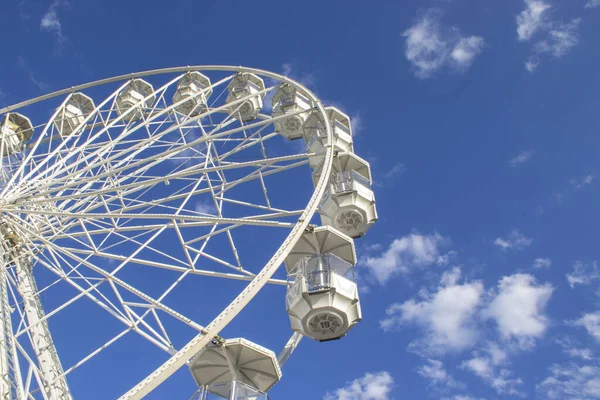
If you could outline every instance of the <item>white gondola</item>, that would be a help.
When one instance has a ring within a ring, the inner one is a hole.
[[[274,122],[275,131],[288,139],[293,140],[302,138],[304,135],[303,127],[309,115],[308,111],[311,107],[310,103],[307,97],[301,93],[293,86],[286,84],[282,84],[273,97],[272,102],[273,109],[272,114],[273,118],[288,114],[288,116]]]
[[[135,106],[136,110],[129,113],[122,119],[125,121],[135,121],[141,119],[146,112],[147,109],[151,107],[155,99],[154,90],[151,84],[139,78],[131,80],[119,94],[116,101],[117,113],[121,116]]]
[[[0,144],[3,148],[2,155],[7,156],[22,151],[24,143],[31,139],[34,130],[31,121],[24,115],[17,113],[9,113],[4,116],[0,125],[0,132],[2,136],[2,143]]]
[[[303,335],[319,341],[327,341],[341,338],[362,319],[358,290],[354,275],[354,268],[356,257],[353,240],[349,237],[329,226],[322,226],[306,232],[296,244],[285,262],[288,275],[288,288],[286,296],[286,308],[293,330]]]
[[[176,111],[187,116],[196,116],[206,110],[207,104],[207,100],[212,93],[211,81],[207,76],[196,71],[188,73],[182,77],[178,84],[176,91],[172,99],[173,103],[177,103],[187,98],[190,98],[188,100],[175,107]]]
[[[194,379],[201,389],[200,400],[212,399],[245,400],[268,400],[266,392],[282,378],[281,370],[275,354],[270,350],[242,338],[224,340],[216,337],[212,342],[190,360],[189,367]]]
[[[309,158],[311,168],[316,169],[322,164],[327,143],[327,137],[325,124],[319,113],[316,111],[309,116],[304,125],[303,132],[308,153],[318,154]],[[325,107],[330,122],[333,139],[333,143],[331,143],[336,151],[341,152],[354,152],[351,123],[349,117],[338,109],[334,107]]]
[[[323,224],[332,226],[351,237],[356,238],[363,236],[378,219],[374,193],[371,187],[372,183],[369,163],[352,153],[342,153],[334,157],[330,184],[319,206],[319,210]],[[320,174],[320,169],[316,169],[313,178],[316,182]]]
[[[54,120],[54,124],[59,134],[63,137],[69,136],[73,134],[77,135],[80,134],[83,129],[85,121],[95,108],[93,100],[89,97],[82,93],[78,92],[71,95]]]
[[[252,73],[240,73],[233,78],[228,86],[228,95],[225,102],[228,104],[240,99],[247,98],[245,101],[236,103],[230,106],[228,110],[231,116],[241,122],[248,122],[254,120],[260,112],[263,106],[263,100],[266,93],[257,94],[265,89],[264,80]]]

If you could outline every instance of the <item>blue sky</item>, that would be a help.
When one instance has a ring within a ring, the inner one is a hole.
[[[374,400],[431,399],[467,400],[516,398],[600,400],[600,269],[597,239],[600,235],[599,217],[600,85],[600,0],[290,1],[108,1],[104,2],[4,0],[1,20],[0,105],[4,106],[48,92],[118,74],[170,66],[205,64],[245,65],[284,73],[308,85],[326,103],[339,105],[352,117],[356,152],[371,161],[380,221],[357,245],[364,319],[345,339],[327,344],[305,340],[284,368],[284,379],[270,391],[274,399]],[[286,339],[265,329],[271,319],[285,321],[285,314],[264,315],[272,302],[283,301],[283,291],[263,292],[227,330],[228,336],[245,336],[276,351]],[[157,392],[152,398],[189,398],[192,381],[185,371],[180,371],[167,391]]]

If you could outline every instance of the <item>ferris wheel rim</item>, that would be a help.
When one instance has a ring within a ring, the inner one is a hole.
[[[325,193],[332,168],[334,149],[330,144],[325,146],[325,150],[321,173],[310,198],[303,212],[297,220],[290,232],[270,259],[228,306],[223,309],[202,331],[153,372],[123,395],[119,399],[140,399],[152,391],[174,373],[186,364],[189,359],[203,348],[242,311],[267,283],[272,280],[273,275],[277,270],[310,223]],[[107,78],[60,90],[28,100],[0,109],[0,114],[14,111],[20,108],[63,95],[68,95],[77,91],[116,82],[155,75],[173,73],[182,73],[194,71],[223,71],[235,73],[252,73],[267,77],[293,86],[301,90],[312,102],[325,121],[329,120],[325,108],[317,96],[310,90],[300,83],[283,75],[260,69],[238,66],[216,65],[196,65],[190,66],[173,67],[150,70]],[[330,124],[325,123],[326,143],[332,143],[332,132]]]

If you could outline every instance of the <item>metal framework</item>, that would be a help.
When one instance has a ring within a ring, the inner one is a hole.
[[[272,277],[310,222],[324,194],[332,165],[333,149],[326,146],[320,179],[313,185],[308,164],[312,154],[275,133],[273,126],[286,115],[271,116],[267,106],[253,121],[235,117],[246,101],[270,96],[283,84],[294,86],[306,95],[314,112],[327,122],[327,114],[317,97],[304,86],[282,75],[256,69],[224,66],[190,66],[156,70],[110,78],[63,90],[0,109],[0,117],[17,111],[32,118],[36,133],[16,151],[5,152],[9,145],[7,133],[2,135],[0,166],[0,273],[0,398],[5,399],[57,399],[86,398],[72,389],[72,378],[125,337],[135,336],[155,348],[155,370],[123,394],[120,399],[141,399],[184,365],[239,314],[266,284],[285,285],[286,281]],[[199,297],[188,286],[205,284],[208,292],[217,277],[239,294],[216,315],[188,306]],[[267,81],[264,89],[226,103],[228,85],[236,75],[254,73]],[[190,97],[172,97],[179,82],[193,70],[208,75],[211,84]],[[68,346],[79,328],[86,329],[82,316],[105,321],[106,332],[89,332],[76,336],[87,343],[83,354]],[[149,79],[153,86],[125,110],[121,96],[138,79]],[[72,118],[66,111],[75,95],[90,108]],[[184,114],[181,106],[189,99],[207,101],[200,112]],[[285,363],[302,336],[294,334],[279,357]],[[47,121],[35,121],[34,117],[56,106],[56,110]],[[271,259],[257,260],[256,253],[272,254]],[[248,282],[241,292],[233,282]],[[326,123],[326,134],[331,137],[330,125]]]

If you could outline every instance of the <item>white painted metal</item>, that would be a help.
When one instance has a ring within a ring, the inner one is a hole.
[[[39,298],[39,294],[35,280],[33,276],[31,263],[25,258],[17,255],[11,260],[15,266],[18,282],[17,288],[23,300],[24,308],[28,324],[32,327],[30,331],[31,339],[31,344],[36,355],[43,382],[43,389],[47,397],[51,399],[62,400],[69,400],[72,398],[66,381],[64,377],[64,372],[51,336],[47,321],[44,317],[44,312]]]
[[[277,359],[281,367],[285,366],[284,365],[291,356],[298,346],[300,342],[303,337],[303,335],[297,332],[294,332],[284,347],[280,352]]]
[[[45,387],[60,388],[72,371],[81,368],[128,332],[143,338],[172,357],[122,398],[141,398],[193,357],[241,311],[266,283],[284,284],[270,278],[308,225],[326,188],[326,178],[321,179],[304,210],[288,209],[272,202],[270,177],[307,167],[309,154],[269,157],[274,124],[306,111],[300,110],[276,116],[259,115],[264,95],[280,86],[265,87],[262,77],[287,83],[305,94],[311,106],[327,117],[317,98],[305,88],[282,76],[264,71],[235,67],[210,66],[173,68],[113,78],[54,93],[1,110],[6,112],[57,96],[68,95],[23,155],[2,158],[3,166],[10,167],[0,186],[0,219],[13,228],[20,242],[19,255],[57,278],[55,282],[36,288],[30,265],[14,264],[6,276],[10,304],[1,307],[4,314],[13,307],[20,321],[5,332],[13,332],[15,361],[22,360],[23,375],[18,367],[12,376],[15,386],[32,398],[39,397]],[[58,314],[68,312],[68,306],[85,298],[106,315],[124,325],[124,329],[63,371],[42,366],[46,359],[57,365],[51,350],[29,353],[30,342],[46,336],[48,321]],[[246,289],[211,323],[204,327],[164,304],[165,297],[178,290],[181,282],[189,276],[205,276],[251,281]],[[264,268],[251,271],[240,254],[233,236],[239,227],[292,229],[287,238]],[[57,124],[74,91],[125,80],[123,84],[96,106],[71,116],[78,123],[69,134]],[[133,266],[171,271],[177,276],[158,297],[151,297],[116,276]],[[233,73],[204,89],[167,101],[187,74],[224,70]],[[29,309],[20,309],[21,298],[50,291],[55,284],[76,292],[44,315],[42,305],[34,301]],[[199,335],[180,347],[171,343],[166,317],[176,319]],[[141,78],[163,73],[181,74],[157,89],[140,83]],[[235,197],[238,192],[257,185],[265,200]],[[230,248],[230,256],[215,253],[210,244],[221,236]],[[174,110],[190,101],[206,104],[190,116]],[[328,176],[332,161],[332,149],[325,149],[323,173]],[[212,96],[209,104],[206,94],[223,88],[229,96]],[[246,95],[241,95],[230,82],[245,83]],[[177,252],[163,243],[165,235],[173,239]],[[252,111],[243,118],[239,110],[250,103]],[[244,214],[227,212],[235,207],[245,208]]]

